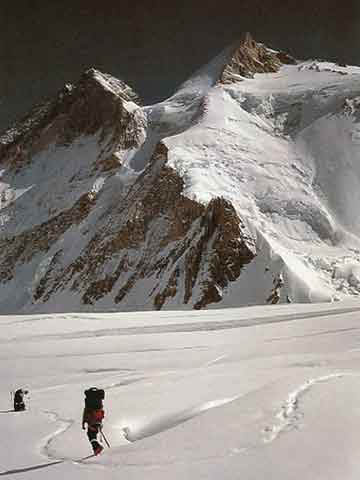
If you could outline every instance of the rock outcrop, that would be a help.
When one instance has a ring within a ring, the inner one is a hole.
[[[238,47],[234,52],[230,61],[224,69],[221,77],[220,82],[226,84],[233,83],[239,81],[242,77],[251,78],[257,73],[269,73],[278,71],[282,64],[295,64],[296,60],[288,54],[284,52],[279,52],[269,49],[264,45],[255,41],[248,32],[241,41]]]
[[[68,265],[62,261],[63,253],[61,249],[54,254],[34,293],[34,301],[47,302],[51,297],[68,288],[78,295],[84,305],[93,305],[110,295],[111,302],[120,307],[136,291],[140,283],[149,280],[146,289],[147,307],[161,309],[169,302],[179,305],[188,304],[197,309],[221,300],[224,287],[239,277],[242,268],[255,257],[255,247],[250,235],[229,202],[220,198],[214,199],[207,207],[185,197],[183,193],[183,181],[174,170],[167,166],[167,147],[160,142],[148,167],[118,204],[107,212],[106,218],[97,225],[96,232],[78,257]]]

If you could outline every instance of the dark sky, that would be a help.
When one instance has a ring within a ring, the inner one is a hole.
[[[164,98],[195,70],[240,36],[243,31],[251,31],[256,38],[274,47],[285,49],[299,58],[320,57],[360,64],[360,8],[355,0],[299,0],[263,1],[191,0],[134,1],[86,0],[0,0],[0,130],[12,120],[25,112],[34,103],[53,94],[67,81],[76,81],[83,70],[92,66],[122,78],[133,86],[148,103]]]

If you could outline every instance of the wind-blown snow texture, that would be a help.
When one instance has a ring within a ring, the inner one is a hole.
[[[360,193],[360,68],[315,61],[283,66],[275,73],[261,73],[249,79],[234,75],[235,83],[223,84],[218,81],[233,52],[230,47],[185,83],[171,98],[154,106],[138,107],[124,94],[130,90],[125,84],[95,72],[94,77],[104,90],[123,102],[123,109],[142,133],[131,147],[117,148],[115,141],[107,152],[112,162],[110,170],[99,169],[99,156],[103,155],[104,141],[99,132],[80,136],[71,145],[59,146],[53,143],[32,157],[30,166],[15,174],[5,167],[0,173],[0,239],[6,240],[49,220],[51,216],[71,207],[84,194],[91,204],[82,217],[44,249],[30,255],[22,254],[0,287],[0,306],[6,312],[136,309],[154,308],[156,297],[165,299],[160,308],[179,308],[195,306],[202,287],[200,280],[194,281],[191,301],[184,306],[184,293],[179,286],[175,295],[171,281],[186,284],[184,268],[179,260],[176,271],[159,274],[155,267],[170,258],[171,243],[154,254],[153,264],[140,271],[145,256],[149,259],[148,243],[164,233],[166,223],[160,214],[155,219],[144,244],[123,248],[116,258],[107,256],[96,277],[83,273],[69,282],[85,266],[92,271],[85,258],[98,233],[106,230],[105,214],[120,218],[119,212],[130,194],[134,205],[136,189],[143,191],[142,179],[160,142],[167,147],[167,163],[185,183],[182,195],[204,206],[218,196],[230,202],[256,246],[256,259],[243,265],[239,276],[223,286],[215,285],[218,307],[266,303],[281,274],[280,301],[317,302],[337,300],[360,292],[360,223],[357,209]],[[206,255],[202,256],[201,271],[206,280]],[[12,250],[6,261],[15,263]],[[100,294],[93,285],[102,286]],[[150,175],[156,176],[156,165]]]
[[[257,240],[258,256],[245,270],[238,282],[231,284],[222,305],[233,305],[235,297],[241,303],[264,303],[264,292],[269,292],[274,273],[282,272],[286,282],[281,293],[282,301],[288,296],[299,301],[323,301],[349,293],[359,294],[359,234],[360,224],[358,216],[360,167],[359,122],[360,69],[356,67],[343,67],[323,62],[307,62],[297,65],[283,66],[277,74],[257,74],[254,79],[247,79],[232,85],[217,85],[208,92],[206,103],[206,114],[197,124],[182,134],[166,140],[169,151],[170,165],[176,168],[186,180],[186,195],[207,203],[213,196],[220,195],[231,201]]]
[[[0,356],[0,477],[29,480],[54,479],[135,479],[162,480],[243,478],[257,480],[268,478],[283,480],[293,479],[356,480],[360,473],[358,455],[360,383],[359,368],[359,302],[346,302],[329,305],[290,305],[190,312],[0,316],[1,339]],[[91,448],[81,427],[83,389],[95,385],[106,389],[104,431],[113,446],[99,457],[81,460],[90,453]],[[9,392],[20,386],[30,390],[29,411],[12,413]]]

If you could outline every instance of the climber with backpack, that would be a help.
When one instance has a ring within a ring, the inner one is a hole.
[[[99,389],[95,387],[92,387],[84,391],[85,397],[85,406],[82,419],[82,427],[84,430],[87,423],[87,435],[94,451],[94,455],[98,455],[102,452],[103,448],[98,441],[98,434],[102,434],[102,421],[104,417],[103,401],[105,396],[105,393],[103,389]]]
[[[28,395],[28,391],[20,388],[15,391],[14,396],[13,402],[14,404],[14,411],[18,412],[19,411],[23,411],[26,409],[24,397],[27,395]]]

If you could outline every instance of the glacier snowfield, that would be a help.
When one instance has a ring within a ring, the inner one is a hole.
[[[0,477],[20,479],[153,479],[295,479],[354,479],[359,477],[360,387],[360,304],[357,300],[329,304],[285,305],[186,312],[29,315],[0,317],[0,414],[1,421],[0,450]],[[106,389],[104,431],[113,446],[98,457],[80,460],[91,453],[85,433],[81,428],[84,388],[96,386]],[[29,389],[28,411],[16,413],[11,411],[10,392],[20,387]]]

